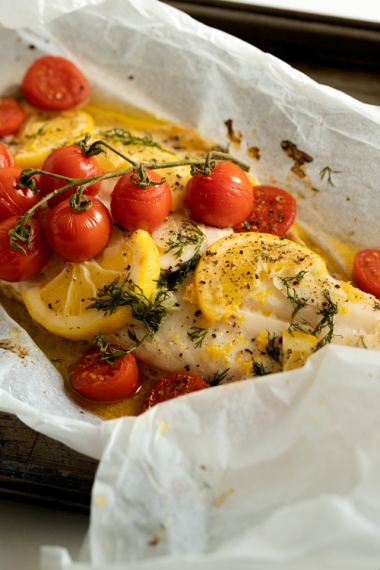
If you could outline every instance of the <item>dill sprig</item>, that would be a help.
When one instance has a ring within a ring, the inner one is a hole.
[[[176,240],[171,240],[167,243],[168,247],[164,252],[174,251],[175,258],[179,258],[182,254],[185,246],[190,245],[195,245],[195,254],[188,260],[183,262],[177,263],[173,269],[165,270],[161,270],[160,278],[157,282],[158,287],[166,288],[170,291],[175,291],[190,272],[195,269],[201,256],[199,252],[206,236],[194,222],[188,221],[184,221],[179,232],[176,234]]]
[[[93,341],[94,345],[99,349],[100,354],[96,359],[109,363],[113,368],[116,361],[133,351],[137,347],[133,346],[128,348],[124,348],[120,346],[104,342],[103,337],[103,333],[99,332],[96,336],[93,337]]]
[[[169,292],[163,289],[159,289],[148,299],[144,294],[141,288],[130,280],[128,275],[123,281],[119,282],[119,277],[99,290],[97,298],[89,298],[94,302],[85,309],[95,309],[113,314],[118,307],[127,306],[131,306],[133,318],[144,323],[148,331],[149,335],[152,339],[159,329],[162,321],[168,310],[165,304],[169,297]]]
[[[257,376],[261,376],[270,374],[270,372],[265,370],[265,369],[262,363],[257,362],[259,361],[254,361],[253,364],[253,373]]]
[[[374,301],[373,311],[374,310],[380,310],[380,302],[378,301]]]
[[[189,329],[195,331],[193,332],[187,332],[188,337],[193,341],[198,341],[194,344],[195,348],[201,347],[203,342],[205,338],[209,332],[209,329],[193,326]]]
[[[219,371],[216,371],[213,376],[206,378],[206,382],[211,386],[209,387],[215,386],[221,383],[226,377],[228,373],[229,369],[229,367],[222,372],[220,374]]]
[[[331,176],[333,174],[338,174],[342,172],[340,171],[334,170],[329,167],[330,166],[325,166],[320,172],[319,175],[321,180],[323,180],[326,174],[327,176],[327,183],[331,185],[332,186],[334,186]]]
[[[279,337],[274,334],[273,332],[273,336],[270,335],[269,331],[267,331],[268,335],[268,341],[266,349],[262,354],[262,355],[266,355],[273,359],[282,369],[281,351],[280,348],[276,342],[276,341]]]
[[[265,262],[272,261],[271,254],[273,250],[284,247],[288,244],[282,243],[275,245],[268,250],[265,248],[267,247],[263,242],[262,246],[263,250],[255,250],[258,251],[258,252],[252,261],[252,263],[257,263],[257,262],[260,258]]]
[[[165,251],[165,253],[172,251],[174,252],[174,256],[178,259],[182,256],[185,246],[194,245],[196,248],[196,253],[199,253],[202,244],[205,238],[205,235],[199,227],[193,222],[188,220],[184,220],[181,225],[181,229],[177,232],[176,236],[176,240],[169,240],[166,245],[169,247]]]
[[[292,322],[298,312],[306,306],[309,299],[309,297],[305,299],[299,297],[297,293],[295,288],[290,286],[290,284],[296,285],[300,283],[307,271],[300,271],[296,276],[286,277],[279,277],[279,278],[286,288],[286,294],[292,305],[294,310],[291,316],[291,320]]]
[[[322,347],[331,342],[334,335],[333,333],[334,327],[334,317],[338,312],[338,305],[331,300],[329,290],[324,290],[322,294],[326,300],[322,303],[323,307],[316,313],[322,316],[321,320],[312,332],[312,334],[316,336],[321,333],[323,329],[327,327],[328,331],[326,335],[320,340],[317,346],[317,350]]]

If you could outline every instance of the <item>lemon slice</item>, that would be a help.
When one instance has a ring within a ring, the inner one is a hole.
[[[213,243],[204,254],[199,262],[194,275],[194,284],[195,300],[201,310],[203,315],[211,324],[217,321],[226,319],[235,313],[247,295],[252,294],[258,281],[272,280],[277,276],[295,276],[302,270],[324,275],[328,272],[322,258],[299,244],[269,234],[251,233],[230,234]]]
[[[118,277],[122,280],[128,276],[142,289],[146,297],[150,297],[156,287],[156,281],[159,277],[160,267],[158,249],[147,231],[139,230],[125,237],[122,231],[115,228],[109,244],[102,253],[92,260],[81,263],[66,263],[61,271],[52,279],[41,285],[34,286],[22,292],[22,296],[28,311],[34,320],[50,332],[74,340],[86,340],[101,331],[105,334],[118,330],[131,318],[131,307],[119,307],[112,315],[95,309],[86,309],[91,303],[90,299],[96,297],[99,289],[112,282]]]
[[[88,113],[81,110],[71,110],[56,114],[40,113],[31,115],[28,119],[24,127],[20,132],[16,142],[15,159],[16,166],[23,168],[29,167],[36,168],[40,168],[48,155],[56,148],[65,145],[70,144],[80,137],[87,133],[91,133],[94,128],[94,122],[92,116]]]

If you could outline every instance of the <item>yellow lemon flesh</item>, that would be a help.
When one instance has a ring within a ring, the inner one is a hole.
[[[71,144],[77,139],[88,133],[91,133],[94,128],[94,122],[92,116],[88,113],[81,110],[70,110],[57,114],[37,112],[29,116],[24,127],[20,132],[14,142],[14,147],[15,163],[18,168],[40,168],[47,157],[54,149],[62,146]]]
[[[51,333],[73,340],[85,340],[90,339],[99,332],[106,334],[120,329],[131,316],[131,308],[127,306],[117,308],[113,314],[87,308],[91,303],[91,298],[97,298],[98,290],[118,278],[120,282],[128,276],[141,290],[148,299],[154,291],[160,274],[159,252],[148,232],[140,230],[126,236],[121,230],[115,228],[108,246],[95,259],[81,263],[66,263],[54,278],[25,290],[22,294],[26,306],[33,319]]]
[[[221,320],[227,319],[237,311],[246,296],[254,290],[257,283],[272,280],[278,275],[295,275],[301,270],[323,275],[327,273],[326,266],[321,258],[306,248],[291,241],[268,234],[249,232],[227,235],[212,244],[206,251],[197,266],[194,277],[195,300],[201,310],[203,315],[211,324]]]

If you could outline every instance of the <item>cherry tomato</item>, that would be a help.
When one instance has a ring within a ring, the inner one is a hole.
[[[283,237],[294,222],[296,216],[297,208],[296,200],[287,192],[283,189],[271,186],[260,185],[253,188],[254,192],[254,203],[252,212],[245,220],[234,227],[234,231],[241,232],[249,231],[267,233]]]
[[[135,393],[138,387],[139,372],[135,358],[132,354],[128,354],[119,358],[111,364],[102,358],[100,351],[96,348],[92,348],[77,363],[70,377],[71,386],[77,392],[86,398],[97,402],[108,403],[118,402],[126,398]]]
[[[12,216],[0,222],[0,279],[10,282],[18,282],[28,280],[38,273],[46,264],[51,254],[51,252],[46,242],[45,236],[42,228],[37,220],[31,218],[31,232],[32,240],[27,248],[20,240],[15,242],[25,248],[26,254],[22,251],[14,248],[10,245],[10,237],[8,232],[19,222],[19,216]]]
[[[0,168],[11,167],[15,166],[15,163],[14,158],[11,152],[10,151],[4,144],[0,143]]]
[[[105,248],[112,232],[112,220],[108,210],[101,201],[96,198],[91,197],[92,206],[86,211],[76,211],[72,209],[68,200],[61,202],[51,210],[47,218],[45,227],[46,237],[49,245],[54,252],[65,260],[71,262],[78,263],[92,259]]]
[[[85,156],[79,146],[73,145],[69,145],[54,150],[46,159],[42,167],[42,170],[67,177],[81,179],[101,175],[102,172],[95,157],[91,157]],[[66,181],[51,177],[47,175],[41,175],[39,187],[42,197],[66,185]],[[69,196],[76,192],[78,187],[76,186],[53,197],[49,200],[49,206],[53,207],[63,200],[67,200]],[[85,189],[84,194],[94,196],[98,194],[101,186],[101,180],[89,186]]]
[[[222,161],[218,163],[208,176],[197,172],[189,181],[187,185],[187,202],[191,212],[197,219],[206,224],[218,227],[227,227],[232,226],[244,220],[252,212],[253,193],[252,186],[244,171],[234,163]]]
[[[14,133],[18,130],[22,123],[25,117],[25,111],[18,102],[14,99],[10,97],[4,97],[0,99],[0,137],[4,137],[10,135]]]
[[[25,97],[28,102],[38,108],[46,110],[64,110],[72,108],[86,100],[89,96],[90,89],[87,79],[74,63],[62,57],[54,56],[43,56],[35,61],[26,72],[22,82],[22,90]]]
[[[111,195],[111,213],[118,224],[125,229],[129,231],[134,231],[141,229],[151,232],[163,223],[170,210],[171,202],[171,191],[167,182],[157,185],[146,186],[146,188],[135,185],[131,180],[131,176],[137,176],[135,172],[131,172],[121,177],[118,181]],[[163,179],[157,172],[147,170],[149,181],[154,182],[159,182]]]
[[[157,382],[153,386],[146,396],[143,405],[143,412],[157,404],[189,393],[204,389],[209,387],[209,384],[202,378],[190,373],[172,373],[162,378]]]
[[[365,249],[355,254],[353,272],[353,278],[355,285],[363,291],[371,294],[380,299],[380,250],[372,249]]]
[[[22,215],[33,206],[37,204],[39,200],[39,195],[28,188],[20,188],[18,185],[21,169],[16,167],[6,167],[0,169],[0,221],[5,219],[8,217],[17,215],[20,216]]]

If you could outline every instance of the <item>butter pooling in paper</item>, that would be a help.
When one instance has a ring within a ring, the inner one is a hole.
[[[329,345],[311,357],[303,369],[219,387],[168,402],[137,418],[125,418],[104,422],[83,414],[64,393],[59,376],[22,331],[18,338],[26,348],[26,357],[1,347],[0,409],[17,415],[28,425],[101,461],[94,483],[86,562],[74,563],[64,549],[50,547],[43,550],[42,563],[45,569],[107,568],[164,567],[226,568],[285,569],[355,568],[377,570],[380,566],[380,485],[378,404],[380,393],[380,353]],[[2,68],[1,92],[11,93],[30,63],[45,52],[72,58],[84,70],[91,83],[93,96],[148,110],[167,119],[197,127],[203,134],[223,145],[228,144],[226,122],[232,121],[235,136],[230,148],[237,157],[252,165],[252,171],[262,183],[276,184],[290,190],[298,199],[299,218],[305,230],[321,242],[330,231],[353,248],[380,247],[375,204],[378,200],[377,173],[380,151],[380,112],[331,89],[321,87],[273,57],[221,32],[202,26],[176,10],[154,1],[111,0],[91,6],[89,2],[63,3],[65,15],[42,26],[15,31],[0,29],[0,49],[8,57]],[[2,340],[9,341],[18,326],[2,314]],[[319,175],[325,166],[334,171],[334,187]],[[310,159],[300,164],[295,154],[284,149],[298,150]],[[253,148],[259,149],[260,161],[250,157]],[[0,21],[5,22],[4,6],[0,6]],[[20,24],[7,19],[7,25],[16,28]],[[29,1],[30,13],[39,3]]]

